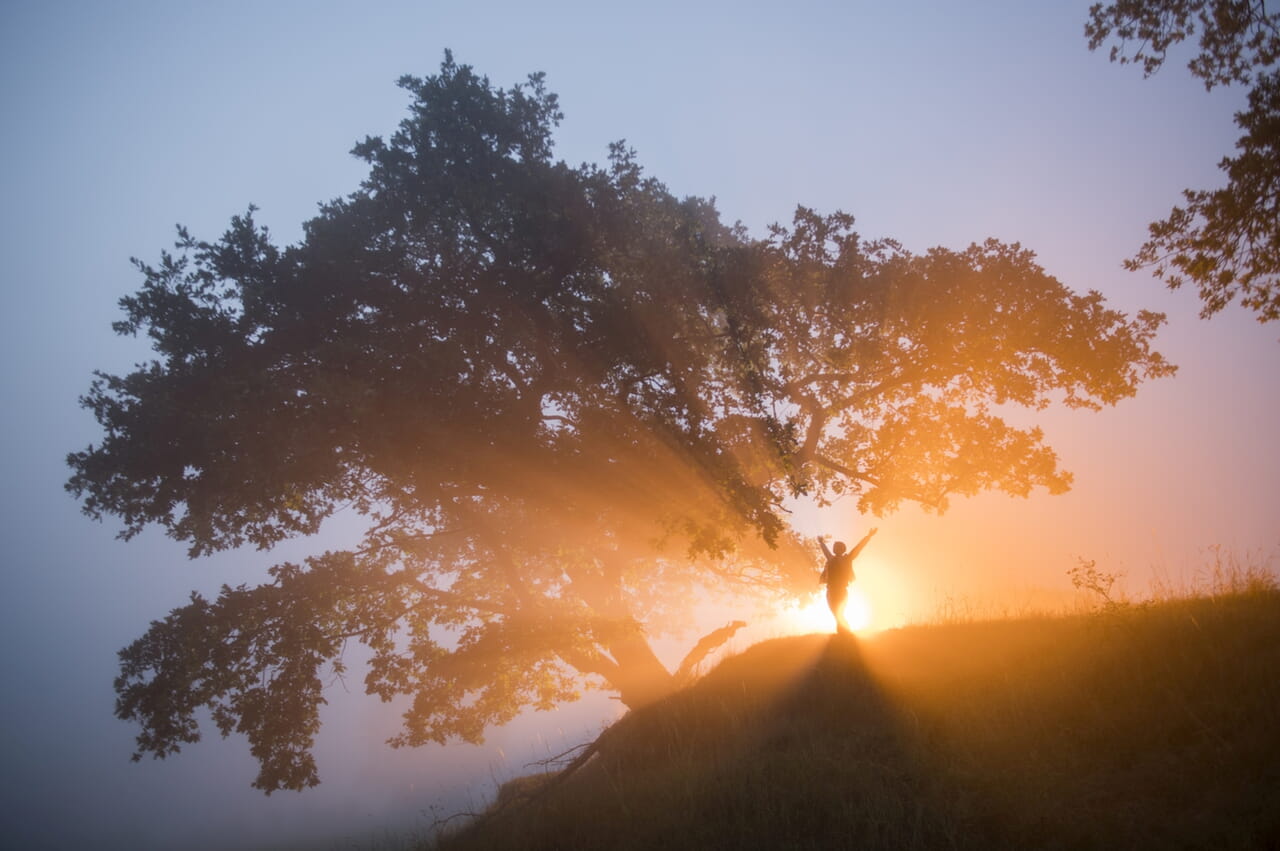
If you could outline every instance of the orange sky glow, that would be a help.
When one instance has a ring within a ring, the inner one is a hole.
[[[791,525],[812,545],[811,596],[771,607],[708,589],[681,635],[654,642],[661,659],[674,667],[700,635],[737,618],[749,622],[723,652],[782,635],[834,631],[820,585],[818,536],[855,543],[874,525],[880,532],[856,561],[849,613],[864,637],[915,622],[1068,610],[1078,600],[1067,573],[1084,558],[1121,577],[1121,591],[1139,598],[1159,582],[1191,589],[1219,556],[1280,570],[1280,323],[1262,325],[1236,305],[1205,321],[1196,295],[1121,267],[1185,189],[1221,186],[1217,162],[1232,151],[1240,88],[1204,89],[1177,60],[1150,79],[1088,51],[1082,32],[1089,4],[658,3],[584,11],[571,4],[341,3],[178,4],[129,0],[115,4],[0,3],[0,90],[10,128],[0,162],[8,197],[2,239],[10,324],[5,336],[5,580],[0,629],[14,653],[3,707],[6,839],[17,847],[279,847],[417,823],[430,805],[457,812],[489,799],[492,784],[592,737],[622,709],[601,692],[550,713],[528,713],[488,736],[487,745],[388,750],[404,707],[363,695],[363,669],[330,684],[317,753],[324,784],[307,794],[264,797],[246,787],[254,762],[242,737],[208,739],[172,760],[129,765],[136,730],[112,717],[117,651],[193,592],[262,581],[268,565],[347,545],[354,512],[337,516],[316,539],[188,562],[184,546],[151,529],[129,543],[114,539],[119,525],[90,523],[64,491],[66,454],[102,438],[90,415],[75,405],[96,369],[119,373],[151,357],[146,340],[117,337],[118,300],[141,283],[129,256],[152,260],[172,242],[175,221],[212,240],[251,202],[281,245],[296,241],[317,203],[355,190],[366,169],[345,153],[367,134],[392,134],[408,103],[394,81],[402,74],[431,74],[446,47],[502,87],[543,69],[565,112],[555,153],[570,163],[605,161],[609,143],[624,138],[647,172],[680,196],[714,197],[722,216],[760,236],[802,204],[822,212],[848,210],[864,238],[895,238],[914,254],[996,238],[1034,250],[1043,269],[1080,294],[1096,288],[1114,309],[1166,313],[1155,347],[1180,368],[1176,376],[1142,384],[1136,396],[1097,413],[1051,408],[1014,415],[1040,427],[1074,482],[1068,494],[958,498],[941,517],[912,505],[881,518],[859,515],[855,498],[789,505]]]

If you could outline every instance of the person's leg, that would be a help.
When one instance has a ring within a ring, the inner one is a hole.
[[[827,593],[828,604],[836,622],[836,634],[853,632],[845,617],[844,609],[848,594],[848,589],[828,586]]]

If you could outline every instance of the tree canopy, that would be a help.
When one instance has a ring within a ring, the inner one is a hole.
[[[358,191],[324,205],[296,244],[279,248],[249,210],[212,243],[186,233],[154,264],[137,262],[143,285],[123,301],[118,333],[149,335],[156,357],[125,376],[99,374],[82,402],[103,426],[102,442],[70,455],[69,489],[92,517],[119,517],[126,540],[153,523],[188,545],[191,556],[312,534],[339,509],[357,512],[367,525],[358,544],[274,567],[263,585],[224,587],[215,600],[195,595],[122,651],[116,714],[141,725],[138,755],[165,756],[198,739],[202,707],[222,734],[244,733],[262,767],[254,785],[268,792],[318,783],[312,752],[328,672],[344,670],[343,649],[352,640],[368,647],[367,691],[385,700],[410,697],[398,746],[479,737],[527,707],[549,708],[594,685],[638,707],[675,689],[741,622],[707,634],[672,672],[648,642],[683,625],[693,601],[729,588],[780,596],[814,586],[816,553],[789,529],[787,500],[852,498],[862,512],[883,514],[912,501],[942,512],[953,495],[1066,491],[1071,480],[1038,429],[1007,424],[1005,409],[1111,405],[1173,369],[1151,346],[1161,315],[1112,311],[1096,291],[1077,295],[1043,270],[1028,249],[996,241],[916,255],[891,240],[863,241],[849,215],[803,209],[762,238],[723,223],[711,201],[674,196],[619,142],[604,165],[570,166],[553,158],[552,133],[562,116],[541,75],[504,90],[447,56],[437,75],[400,80],[413,100],[396,134],[355,145],[370,171]]]
[[[1235,121],[1244,133],[1236,143],[1237,155],[1223,158],[1220,167],[1228,179],[1224,187],[1212,190],[1184,190],[1185,205],[1174,207],[1166,219],[1150,224],[1150,238],[1125,265],[1132,270],[1149,267],[1173,290],[1188,282],[1196,286],[1203,304],[1202,316],[1209,317],[1237,298],[1263,322],[1280,319],[1280,69],[1280,13],[1267,11],[1265,0],[1123,0],[1092,6],[1085,30],[1091,50],[1111,41],[1111,61],[1140,64],[1148,77],[1162,66],[1171,47],[1195,37],[1199,48],[1187,66],[1208,88],[1235,83],[1250,86],[1247,109],[1236,114]]]

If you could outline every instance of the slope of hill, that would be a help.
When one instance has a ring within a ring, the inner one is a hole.
[[[1280,848],[1280,594],[1270,591],[1115,609],[1101,615],[1013,620],[906,628],[861,641],[813,635],[767,641],[725,661],[689,689],[621,720],[600,736],[593,756],[572,772],[547,778],[437,844],[443,849],[520,849],[1143,848]]]

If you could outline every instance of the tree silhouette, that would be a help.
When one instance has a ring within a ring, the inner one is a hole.
[[[742,622],[704,636],[674,672],[665,668],[648,642],[686,622],[692,602],[727,588],[779,595],[813,584],[815,561],[786,524],[786,499],[855,496],[861,511],[887,513],[907,499],[943,511],[951,495],[1069,487],[1039,430],[1004,423],[998,406],[1110,405],[1172,369],[1149,345],[1162,316],[1109,311],[1098,293],[1073,294],[1017,246],[998,243],[914,255],[891,241],[863,242],[847,215],[800,210],[763,240],[722,224],[711,202],[673,196],[618,143],[604,167],[554,161],[551,134],[561,115],[541,76],[502,91],[447,55],[438,75],[400,80],[413,97],[409,115],[390,139],[366,138],[354,150],[371,168],[359,191],[323,206],[296,245],[278,249],[248,211],[215,243],[180,232],[176,251],[149,265],[116,330],[149,335],[157,357],[124,377],[100,374],[82,401],[104,428],[103,442],[69,456],[71,490],[91,517],[119,516],[126,539],[153,523],[189,545],[191,556],[311,534],[338,509],[354,510],[368,525],[358,545],[275,566],[262,586],[225,587],[215,600],[194,596],[121,652],[117,716],[140,723],[139,753],[162,757],[199,738],[197,711],[207,707],[220,733],[243,732],[261,766],[255,787],[299,789],[319,782],[311,752],[328,672],[343,672],[343,648],[354,639],[370,650],[366,689],[382,698],[412,697],[397,744],[472,740],[527,707],[549,708],[591,685],[609,689],[634,708],[676,689]]]
[[[1228,184],[1217,190],[1184,190],[1185,206],[1175,206],[1166,219],[1150,224],[1150,238],[1125,265],[1132,270],[1148,267],[1173,290],[1188,282],[1196,286],[1202,302],[1202,318],[1218,312],[1237,297],[1264,322],[1280,319],[1280,74],[1275,67],[1280,55],[1280,13],[1268,12],[1264,0],[1123,0],[1092,6],[1085,32],[1092,50],[1111,40],[1110,60],[1141,65],[1147,77],[1162,67],[1169,49],[1194,36],[1199,49],[1187,66],[1209,88],[1237,83],[1251,86],[1247,109],[1236,114],[1235,121],[1244,132],[1236,144],[1238,153],[1219,162]]]

